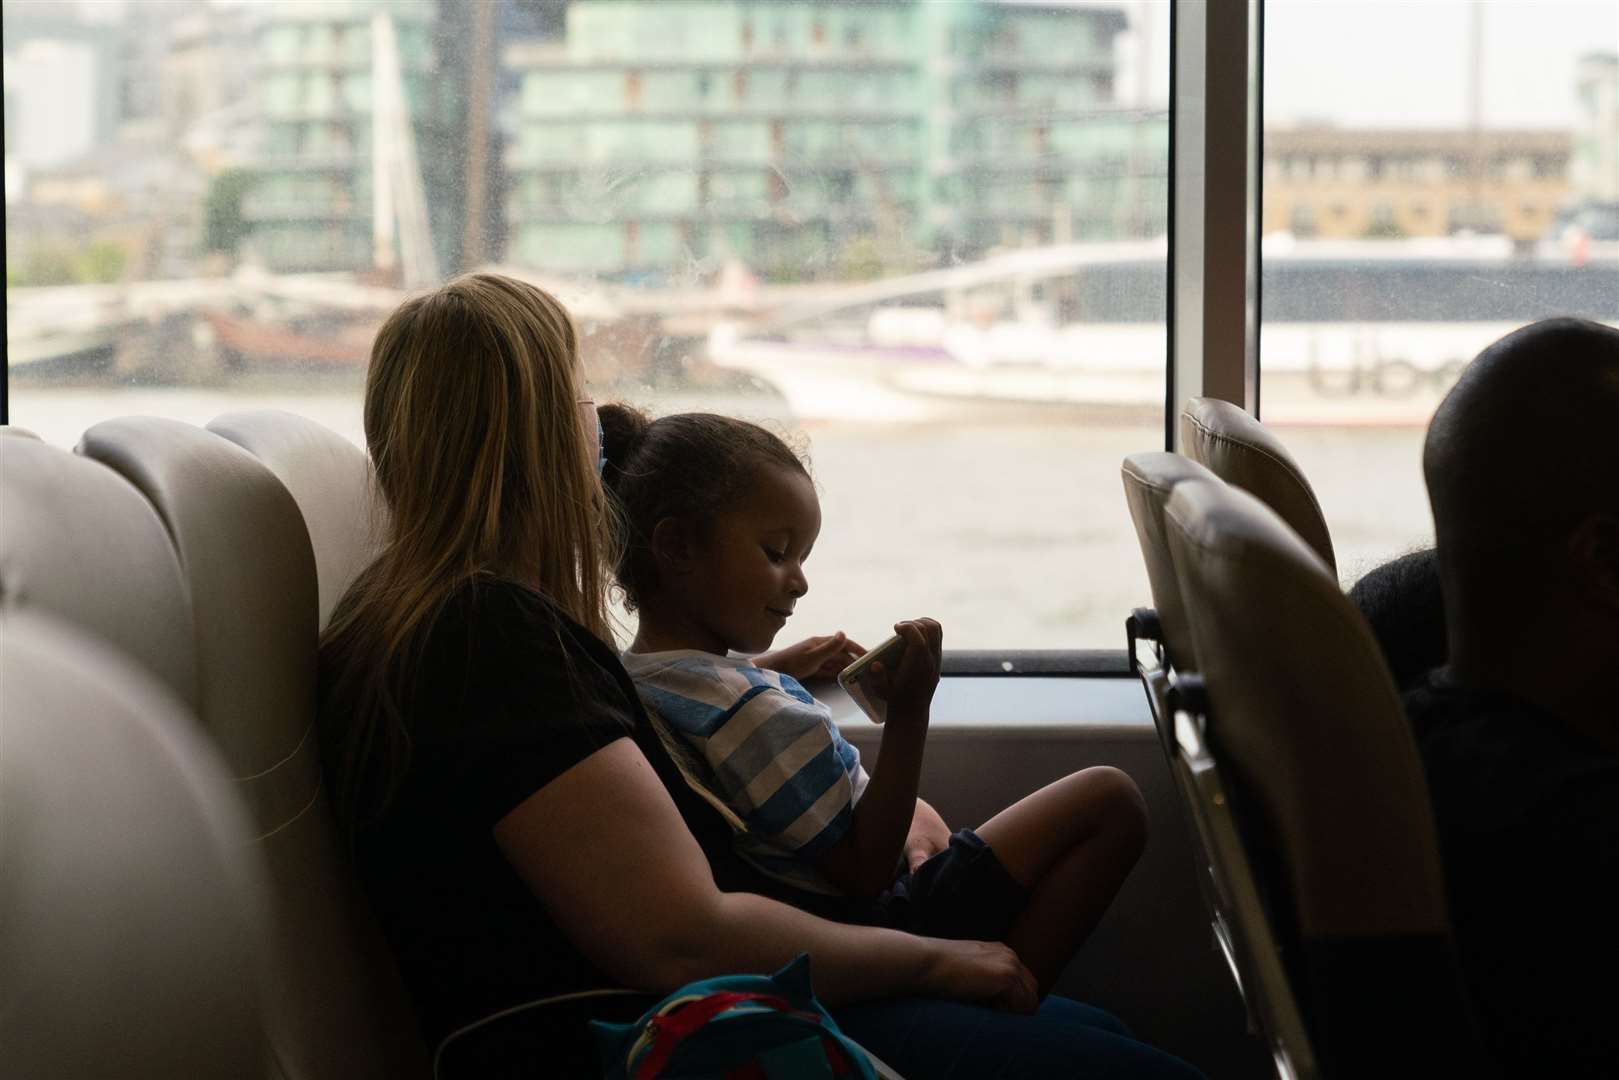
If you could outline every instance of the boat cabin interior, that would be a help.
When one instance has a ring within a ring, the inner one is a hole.
[[[109,1061],[139,1060],[142,1075],[250,1075],[267,1062],[284,1077],[413,1075],[426,1064],[393,969],[351,881],[322,782],[313,731],[316,640],[335,600],[375,550],[380,523],[363,451],[295,413],[226,413],[204,428],[162,418],[128,417],[95,424],[71,453],[11,426],[0,444],[3,560],[8,981],[31,988],[8,1015],[8,1056],[24,1075],[93,1075]],[[1453,1063],[1467,1020],[1451,964],[1437,851],[1419,764],[1379,647],[1330,572],[1330,544],[1307,481],[1270,433],[1229,403],[1196,398],[1182,415],[1189,455],[1147,450],[1122,461],[1121,477],[1152,589],[1128,620],[1128,652],[1075,655],[952,653],[935,707],[921,792],[947,820],[980,821],[1019,795],[1087,765],[1112,764],[1138,779],[1154,823],[1147,853],[1058,991],[1118,1011],[1140,1035],[1217,1075],[1357,1075],[1394,1052]],[[874,756],[877,731],[834,684],[815,685],[852,743]],[[1390,964],[1409,974],[1396,986],[1382,985]],[[1421,1016],[1410,1031],[1390,1019]],[[1368,783],[1387,797],[1368,805]]]
[[[1379,484],[1418,492],[1420,529],[1429,522],[1413,440],[1460,365],[1503,329],[1467,284],[1475,273],[1535,276],[1513,325],[1557,311],[1556,283],[1578,276],[1580,314],[1619,325],[1619,254],[1599,230],[1619,192],[1586,200],[1552,240],[1452,232],[1417,253],[1382,216],[1309,264],[1324,281],[1367,243],[1389,244],[1389,266],[1459,265],[1468,313],[1446,322],[1409,291],[1396,328],[1373,324],[1370,278],[1344,272],[1348,299],[1277,298],[1273,382],[1260,380],[1268,249],[1280,267],[1317,218],[1261,201],[1329,156],[1295,129],[1287,161],[1262,156],[1266,25],[1285,5],[1239,0],[1076,5],[961,1],[995,11],[988,55],[1024,63],[1013,21],[1095,10],[1099,36],[1155,18],[1168,92],[1161,109],[1115,109],[1113,60],[1037,56],[1007,94],[1045,79],[1084,89],[1048,108],[1027,162],[994,140],[1026,119],[1015,102],[960,96],[951,107],[980,115],[976,169],[925,180],[941,189],[981,174],[1045,194],[1071,179],[1101,189],[1135,151],[1062,175],[1062,121],[1126,114],[1164,136],[1156,215],[1123,256],[1090,250],[1090,220],[1034,211],[990,236],[962,266],[854,266],[827,297],[809,277],[760,281],[719,257],[685,255],[694,281],[659,278],[661,313],[634,307],[637,245],[678,244],[652,216],[613,235],[624,262],[558,291],[598,350],[655,353],[654,339],[709,357],[693,386],[755,389],[775,378],[788,412],[815,423],[825,408],[863,424],[953,423],[1064,399],[1028,423],[1082,429],[1099,415],[1084,403],[1117,375],[1130,389],[1106,416],[1128,415],[1087,458],[995,414],[1022,456],[1070,455],[1029,480],[1014,462],[997,488],[1033,505],[1082,472],[1103,492],[1063,537],[1095,528],[1121,538],[1126,568],[1091,567],[1111,628],[1086,648],[946,647],[918,792],[950,823],[978,823],[1044,785],[1088,766],[1112,765],[1136,780],[1152,823],[1144,855],[1054,991],[1122,1017],[1137,1037],[1220,1079],[1487,1074],[1456,965],[1437,836],[1419,754],[1379,641],[1344,590],[1367,563],[1364,537],[1334,526],[1316,463],[1333,458],[1335,488],[1370,504]],[[357,430],[310,408],[253,364],[256,351],[298,353],[300,370],[357,374],[382,307],[439,280],[432,156],[408,113],[429,72],[411,18],[356,0],[383,51],[329,66],[370,72],[396,92],[344,106],[376,110],[376,227],[355,232],[363,274],[213,275],[190,292],[157,284],[14,285],[8,242],[8,361],[0,427],[0,1075],[24,1077],[371,1079],[458,1076],[456,1037],[428,1046],[337,826],[316,724],[318,643],[337,603],[378,552],[389,522]],[[479,5],[540,21],[555,40],[497,51],[507,83],[536,79],[511,110],[510,199],[538,221],[567,200],[547,185],[594,145],[567,125],[605,120],[541,83],[561,70],[652,111],[673,61],[658,52],[622,88],[609,51],[560,59],[563,37],[612,23],[615,7],[660,20],[679,4],[426,5],[470,26]],[[854,20],[776,74],[864,86],[866,68],[902,70]],[[157,414],[144,360],[196,339],[199,355],[230,358],[187,384],[185,414]],[[1400,477],[1363,472],[1352,448],[1306,457],[1299,439],[1403,424]],[[1088,268],[1111,259],[1154,292],[1092,338],[1062,322],[1114,296]],[[867,246],[882,255],[894,193],[876,144],[838,183],[873,205]],[[876,761],[882,735],[837,683],[808,684],[864,761]],[[935,580],[1026,558],[1017,530],[985,528]],[[735,196],[771,201],[769,228],[786,231],[793,190],[763,168]],[[620,990],[528,1004],[583,1020],[624,1011]],[[851,474],[902,479],[924,454],[880,459],[835,443]],[[601,222],[574,215],[510,257],[530,264]],[[910,10],[913,4],[712,3],[713,19],[765,9]],[[767,83],[704,59],[696,84],[741,98]],[[1035,354],[1119,342],[1121,375]],[[314,184],[232,205],[248,216],[291,218]],[[72,411],[73,363],[112,381],[90,415]],[[1377,415],[1358,415],[1363,362],[1393,365]],[[691,144],[718,161],[746,140],[702,119]],[[7,25],[7,128],[30,58]],[[604,206],[663,167],[593,174]],[[1600,155],[1617,162],[1614,83],[1604,83]],[[829,311],[851,336],[795,353]],[[303,63],[292,51],[256,62],[267,87]],[[364,141],[325,148],[307,175],[324,176]],[[78,326],[74,303],[112,310],[119,316]],[[1343,172],[1340,202],[1380,180]],[[869,544],[898,562],[913,551],[890,535]],[[949,508],[959,519],[1008,517],[999,506]],[[763,14],[742,47],[764,50],[772,34]],[[229,299],[177,322],[200,293]],[[847,108],[885,115],[903,106],[873,99]],[[315,318],[260,319],[278,303]],[[491,95],[504,84],[470,80],[466,95]],[[856,50],[861,60],[827,61],[820,48]],[[12,218],[13,145],[7,138],[8,223]],[[1445,56],[1467,51],[1460,39],[1428,45]],[[253,42],[279,42],[277,15]],[[781,124],[758,138],[781,151]]]

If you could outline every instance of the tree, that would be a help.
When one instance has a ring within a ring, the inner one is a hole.
[[[859,234],[845,243],[839,253],[838,272],[841,279],[851,281],[873,280],[882,277],[887,268],[878,238],[868,234]]]
[[[125,249],[113,243],[101,242],[90,245],[74,261],[75,279],[82,283],[110,283],[118,281],[129,258]]]
[[[252,173],[242,170],[227,170],[215,176],[210,184],[205,203],[204,248],[210,252],[234,253],[243,239],[244,226],[243,201],[257,179]]]

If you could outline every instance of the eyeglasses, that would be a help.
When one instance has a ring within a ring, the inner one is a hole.
[[[605,430],[599,412],[596,416],[597,424],[598,449],[598,474],[604,470],[607,459],[604,446],[605,440]],[[588,405],[594,408],[595,404],[593,397],[585,399],[577,399],[577,405]]]

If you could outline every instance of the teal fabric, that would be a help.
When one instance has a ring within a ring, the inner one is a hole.
[[[591,1022],[607,1080],[627,1080],[638,1075],[658,1044],[656,1023],[719,993],[763,994],[786,1002],[786,1011],[753,1001],[737,1002],[682,1039],[658,1073],[662,1077],[718,1080],[747,1065],[770,1080],[831,1080],[842,1077],[878,1080],[865,1053],[842,1033],[833,1019],[813,996],[808,955],[802,954],[773,976],[735,975],[697,981],[673,992],[631,1024]],[[830,1061],[824,1045],[830,1039],[846,1059],[841,1070]]]

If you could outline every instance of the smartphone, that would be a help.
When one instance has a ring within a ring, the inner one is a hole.
[[[890,637],[852,662],[836,677],[839,684],[874,723],[881,724],[886,720],[887,702],[876,695],[868,684],[871,664],[882,661],[891,676],[896,669],[906,646],[904,639],[895,635]]]

